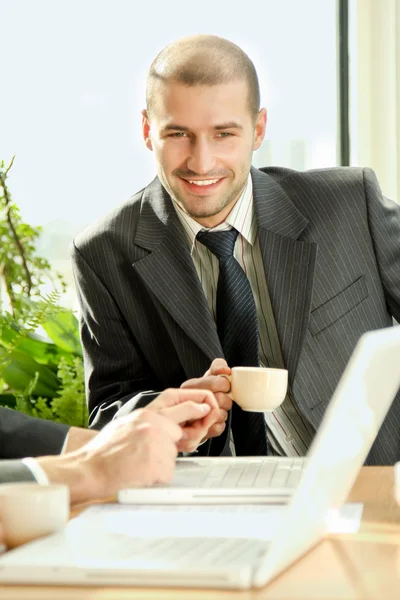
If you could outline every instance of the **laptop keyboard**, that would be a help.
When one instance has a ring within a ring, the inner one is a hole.
[[[122,567],[151,569],[164,568],[173,569],[187,567],[192,568],[229,566],[238,568],[251,564],[256,564],[261,555],[267,551],[270,543],[264,540],[247,538],[207,538],[197,537],[177,538],[155,537],[133,538],[127,535],[107,533],[93,533],[92,541],[84,539],[77,547],[75,535],[71,538],[64,533],[59,533],[29,544],[18,550],[20,565],[28,564],[32,565],[65,566],[70,567],[78,564],[81,568],[104,565],[104,569]],[[8,563],[13,563],[14,552],[10,552],[0,559],[0,568]]]
[[[192,475],[183,462],[179,465],[172,485],[182,487],[219,488],[281,488],[292,489],[298,486],[305,464],[305,458],[284,459],[278,458],[258,462],[242,462],[232,461],[231,465],[224,463],[214,465],[211,469],[204,469],[204,474],[201,473],[201,469],[194,469]]]
[[[202,566],[218,566],[224,564],[243,566],[256,560],[267,548],[267,543],[262,540],[235,538],[182,538],[178,539],[154,538],[130,539],[123,535],[115,536],[113,541],[107,536],[107,553],[108,559],[127,561],[157,563],[165,563],[180,567],[193,565],[197,567]],[[100,559],[101,555],[94,557]],[[99,555],[103,554],[100,549]]]

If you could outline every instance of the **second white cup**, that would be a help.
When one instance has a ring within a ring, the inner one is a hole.
[[[70,509],[69,496],[69,488],[64,485],[53,485],[44,486],[34,482],[0,484],[0,521],[4,531],[5,543],[8,548],[14,548],[37,538],[51,534],[63,528],[68,522]]]

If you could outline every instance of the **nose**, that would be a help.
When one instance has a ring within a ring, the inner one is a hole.
[[[187,168],[198,175],[206,175],[214,169],[216,160],[214,154],[212,144],[206,139],[198,139],[192,141],[190,155],[187,161]]]

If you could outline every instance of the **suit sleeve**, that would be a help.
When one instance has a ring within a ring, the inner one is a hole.
[[[144,358],[137,343],[116,302],[108,290],[77,248],[73,246],[71,254],[74,277],[81,311],[80,321],[81,339],[84,357],[86,393],[89,411],[89,426],[96,428],[101,428],[115,417],[147,404],[157,396],[161,387]]]
[[[69,426],[55,422],[38,419],[8,408],[0,407],[0,459],[10,459],[23,458],[29,456],[38,456],[60,454],[67,434],[69,430]]]
[[[0,460],[0,483],[20,482],[31,481],[35,482],[36,480],[33,474],[30,469],[26,466],[19,460]]]
[[[369,225],[386,300],[390,314],[400,323],[400,205],[384,197],[374,172],[370,169],[363,169],[364,181],[368,211]]]

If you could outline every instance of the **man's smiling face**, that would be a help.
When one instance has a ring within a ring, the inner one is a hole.
[[[249,108],[248,91],[245,81],[236,81],[212,86],[201,85],[187,86],[176,82],[158,84],[157,97],[150,115],[143,111],[143,134],[147,147],[155,152],[159,178],[171,196],[195,220],[207,227],[214,227],[225,219],[240,196],[246,184],[251,165],[252,154],[261,144],[265,134],[266,120],[265,108],[260,111],[255,122]]]

